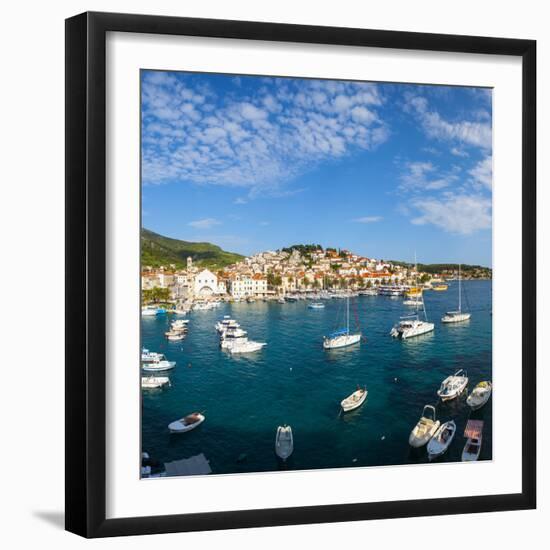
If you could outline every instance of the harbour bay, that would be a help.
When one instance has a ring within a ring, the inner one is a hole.
[[[457,424],[457,436],[448,450],[437,462],[459,462],[465,440],[462,435],[468,418],[480,418],[485,422],[480,460],[492,459],[492,419],[491,402],[473,414],[465,402],[466,394],[455,400],[439,404],[436,392],[444,378],[462,368],[468,372],[470,391],[481,380],[492,380],[491,281],[463,281],[463,288],[471,305],[472,319],[455,325],[443,325],[440,320],[446,311],[456,308],[457,282],[452,283],[446,292],[426,291],[424,297],[428,317],[436,326],[433,332],[402,341],[389,337],[389,330],[407,310],[401,299],[382,296],[361,296],[354,299],[352,323],[356,312],[364,339],[360,344],[337,350],[323,350],[322,338],[336,328],[345,306],[345,300],[325,300],[325,309],[308,309],[308,300],[282,304],[274,302],[226,303],[217,309],[190,312],[189,332],[184,341],[168,342],[164,335],[175,315],[170,314],[142,318],[142,343],[145,348],[163,353],[178,365],[168,373],[172,385],[166,389],[142,391],[142,450],[161,463],[205,453],[214,474],[273,471],[283,467],[290,470],[410,464],[428,462],[426,450],[409,448],[408,437],[426,404],[436,404],[437,416],[443,422],[453,418]],[[221,349],[214,325],[224,314],[236,319],[254,340],[268,343],[261,351],[241,356],[232,355]],[[285,423],[291,425],[294,435],[294,453],[283,466],[273,452],[276,427]],[[198,429],[186,434],[169,434],[167,427],[170,422],[193,411],[202,411],[207,419]],[[340,401],[359,386],[367,386],[369,397],[359,409],[345,414],[340,413]]]

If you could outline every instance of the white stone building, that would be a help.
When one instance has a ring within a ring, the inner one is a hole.
[[[210,296],[218,292],[218,281],[217,276],[210,271],[206,269],[196,274],[194,282],[194,295],[197,297],[205,297]]]

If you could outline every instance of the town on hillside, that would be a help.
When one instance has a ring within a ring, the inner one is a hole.
[[[161,266],[157,268],[142,265],[141,284],[144,304],[162,301],[170,301],[183,307],[196,301],[221,300],[281,299],[288,295],[320,292],[357,291],[364,289],[374,289],[387,285],[405,285],[412,286],[421,284],[429,288],[431,284],[456,278],[457,272],[453,269],[442,269],[440,273],[421,272],[413,265],[364,257],[346,250],[326,249],[316,245],[295,245],[281,250],[261,252],[230,265],[217,272],[195,265],[192,257],[188,257],[186,269],[176,269],[175,265]],[[490,276],[490,270],[485,270],[481,273],[471,272],[463,278],[480,278]]]

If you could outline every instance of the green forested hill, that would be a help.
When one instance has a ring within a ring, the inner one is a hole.
[[[141,265],[156,267],[174,264],[179,268],[185,268],[187,257],[191,256],[195,265],[219,269],[241,260],[243,256],[223,250],[218,246],[205,242],[191,242],[165,237],[144,228],[141,231]]]

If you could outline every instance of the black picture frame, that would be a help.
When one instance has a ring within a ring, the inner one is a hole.
[[[66,425],[66,529],[83,537],[98,537],[332,522],[529,509],[536,505],[536,41],[527,40],[265,23],[106,13],[84,13],[66,20]],[[105,108],[106,72],[106,35],[108,31],[228,38],[336,45],[344,45],[516,56],[522,59],[523,118],[522,123],[522,339],[522,492],[515,494],[318,506],[106,519],[106,369],[105,362],[106,340],[106,185],[105,162],[106,113]]]

